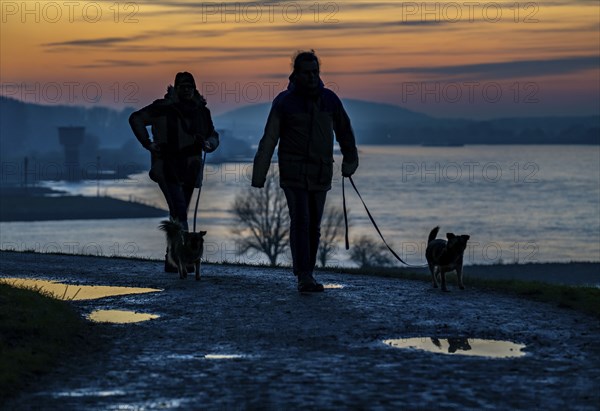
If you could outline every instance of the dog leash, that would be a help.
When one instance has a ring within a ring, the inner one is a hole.
[[[198,206],[203,183],[204,168],[205,166],[207,152],[205,150],[203,153],[202,163],[199,176],[199,184],[197,197],[195,206],[193,224],[193,232],[196,232],[196,221]]]
[[[390,246],[385,239],[380,230],[367,206],[362,197],[353,180],[351,176],[348,178],[363,205],[372,224],[376,230],[385,245],[395,258],[403,264],[407,266],[416,268],[427,267],[427,264],[421,265],[414,265],[406,263]],[[347,213],[344,181],[346,177],[342,177],[342,186],[343,206],[345,226],[345,246],[346,250],[349,250],[349,233]]]

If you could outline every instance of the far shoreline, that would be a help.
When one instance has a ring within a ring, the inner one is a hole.
[[[0,222],[26,222],[64,220],[128,219],[139,218],[166,217],[169,212],[160,208],[138,202],[121,200],[113,197],[101,196],[96,197],[76,195],[67,195],[55,190],[36,187],[5,188],[1,189],[0,204]]]

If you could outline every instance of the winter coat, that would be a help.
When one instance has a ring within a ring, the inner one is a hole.
[[[274,150],[279,142],[278,161],[281,187],[293,187],[318,191],[325,191],[331,189],[334,158],[333,159],[334,133],[343,155],[343,167],[353,173],[358,166],[358,157],[354,135],[349,118],[338,96],[332,91],[322,86],[316,96],[311,97],[303,95],[294,89],[292,82],[287,90],[281,93],[274,99],[264,132],[254,159],[252,185],[259,188],[264,185]]]
[[[151,104],[131,114],[129,122],[136,137],[145,148],[149,149],[152,142],[156,143],[161,148],[159,153],[151,152],[151,163],[150,178],[157,182],[174,182],[191,185],[196,184],[200,169],[202,152],[207,140],[211,147],[207,152],[213,152],[219,145],[219,136],[214,127],[209,110],[206,106],[206,100],[196,91],[192,104],[185,105],[179,101],[173,87],[169,86],[168,91],[163,99],[156,100]],[[152,140],[145,127],[151,126]]]

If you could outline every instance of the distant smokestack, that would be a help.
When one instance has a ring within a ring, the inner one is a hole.
[[[58,127],[59,137],[59,142],[63,145],[65,154],[64,168],[67,181],[77,181],[81,179],[79,156],[79,146],[84,142],[85,127]]]

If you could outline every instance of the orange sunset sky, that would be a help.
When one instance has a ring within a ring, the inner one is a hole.
[[[191,71],[215,115],[243,105],[269,101],[287,85],[291,58],[295,50],[314,48],[322,60],[322,80],[342,97],[384,102],[440,117],[490,118],[504,116],[564,115],[591,115],[599,113],[600,73],[600,3],[596,0],[525,2],[407,2],[361,1],[195,2],[183,0],[145,1],[1,1],[0,75],[3,95],[44,104],[104,105],[117,108],[140,107],[163,95],[177,71]]]

